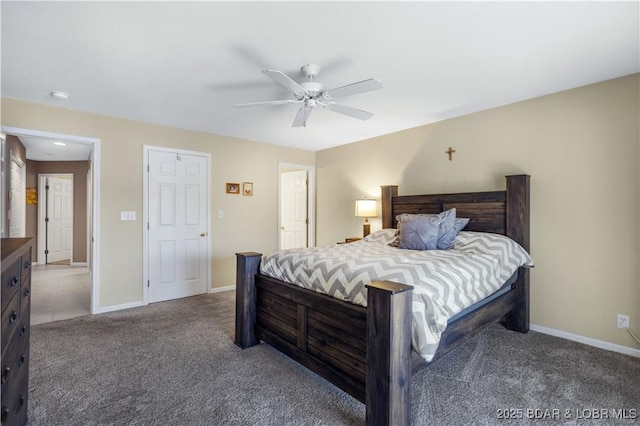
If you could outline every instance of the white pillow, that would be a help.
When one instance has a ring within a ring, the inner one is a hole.
[[[373,232],[363,239],[364,241],[373,242],[384,244],[389,244],[395,241],[397,237],[397,229],[389,228],[387,229],[383,229]]]

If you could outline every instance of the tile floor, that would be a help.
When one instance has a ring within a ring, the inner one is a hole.
[[[88,267],[49,265],[35,265],[32,270],[31,323],[33,325],[81,316],[90,314],[90,280]]]

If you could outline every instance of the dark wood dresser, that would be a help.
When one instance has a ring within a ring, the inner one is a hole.
[[[31,267],[32,238],[2,238],[1,243],[1,305],[2,309],[1,324],[1,410],[0,415],[2,425],[24,425],[27,420],[30,319]]]

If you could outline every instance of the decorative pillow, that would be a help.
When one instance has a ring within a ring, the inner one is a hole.
[[[438,217],[441,219],[437,244],[437,249],[442,250],[450,248],[459,232],[468,224],[469,220],[468,218],[456,218],[456,209],[453,208],[437,214],[401,214],[396,217],[398,224],[398,235],[402,234],[403,223],[410,217]],[[390,245],[398,246],[401,238],[397,238],[395,242]]]
[[[398,247],[402,249],[421,250],[432,250],[437,248],[440,224],[442,220],[438,215],[408,215],[401,220],[402,226],[399,231],[400,235]]]
[[[448,249],[453,242],[457,234],[455,230],[456,214],[456,210],[457,209],[453,208],[437,214],[441,219],[438,238],[437,243],[437,249],[442,250]]]
[[[455,223],[455,229],[456,235],[467,225],[470,219],[468,218],[456,218]]]
[[[389,244],[393,242],[397,239],[398,235],[398,229],[388,228],[387,229],[383,229],[375,231],[364,238],[364,241],[381,243],[382,244]]]

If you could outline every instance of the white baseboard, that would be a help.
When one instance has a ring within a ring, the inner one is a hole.
[[[235,290],[236,286],[234,285],[228,285],[230,286],[218,287],[214,288],[210,288],[208,292],[209,294],[214,293],[216,293],[228,291]]]
[[[87,262],[71,262],[71,266],[78,267],[82,266],[85,267],[87,266]]]
[[[591,346],[607,350],[632,356],[640,358],[640,349],[637,349],[616,344],[571,333],[533,324],[530,324],[530,330],[581,343]]]
[[[95,310],[92,314],[98,314],[116,311],[133,308],[137,307],[146,306],[146,304],[141,301],[136,301],[138,302],[134,302],[117,305],[113,305],[104,307],[100,307]]]
[[[127,309],[139,307],[148,305],[141,301],[126,303],[125,304],[115,305],[97,308],[92,314],[98,314],[117,311]],[[235,289],[235,285],[230,285],[230,286],[211,288],[209,289],[208,293],[217,293],[226,291],[230,291]]]

